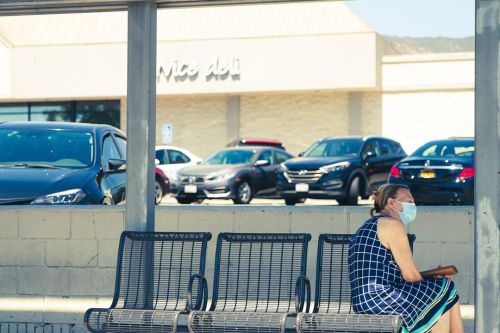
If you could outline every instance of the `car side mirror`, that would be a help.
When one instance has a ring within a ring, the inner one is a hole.
[[[126,160],[120,159],[110,159],[108,163],[109,171],[122,171],[126,170]]]
[[[254,164],[255,167],[261,167],[270,165],[270,162],[267,160],[257,160]]]
[[[300,152],[298,155],[299,157],[303,157],[304,156],[304,152]]]
[[[160,165],[160,163],[159,159],[155,159],[155,165]]]

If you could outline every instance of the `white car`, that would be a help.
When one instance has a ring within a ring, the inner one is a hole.
[[[200,163],[203,160],[191,152],[185,149],[173,146],[156,146],[156,163],[159,168],[164,172],[171,181],[174,181],[176,172],[183,168],[188,166],[192,166]]]

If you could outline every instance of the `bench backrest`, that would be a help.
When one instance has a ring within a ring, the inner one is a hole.
[[[123,232],[120,239],[114,300],[110,308],[146,309],[185,310],[187,305],[187,293],[190,277],[194,274],[204,275],[207,243],[211,238],[211,233],[187,233],[177,232],[173,233],[159,232]],[[193,302],[200,302],[202,295],[202,286],[197,279],[193,285]]]
[[[216,255],[212,304],[210,310],[227,311],[261,312],[282,313],[295,311],[295,296],[296,282],[299,276],[305,276],[306,271],[308,242],[311,238],[310,234],[275,234],[267,233],[253,234],[221,233],[218,237]]]
[[[349,243],[354,235],[350,234],[320,234],[318,243],[316,279],[314,312],[327,313],[352,313],[351,302],[351,294],[348,263],[348,253]],[[408,237],[411,249],[413,250],[413,244],[415,240],[415,235],[409,233]]]

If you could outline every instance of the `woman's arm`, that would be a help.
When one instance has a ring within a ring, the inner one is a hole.
[[[404,280],[411,282],[415,282],[423,280],[422,276],[417,268],[412,255],[407,236],[406,231],[403,226],[399,221],[387,218],[382,218],[378,223],[378,229],[377,231],[380,242],[391,251],[394,258],[401,271]]]

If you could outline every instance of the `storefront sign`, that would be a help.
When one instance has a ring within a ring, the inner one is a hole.
[[[201,75],[203,75],[207,81],[213,78],[220,79],[225,79],[230,76],[234,78],[240,76],[240,61],[238,57],[230,56],[229,57],[217,56],[212,62],[202,67],[196,62],[185,62],[177,60],[163,64],[159,64],[157,70],[157,82],[159,83],[163,80],[168,82],[172,78],[179,80],[188,78],[191,80],[196,80]]]

